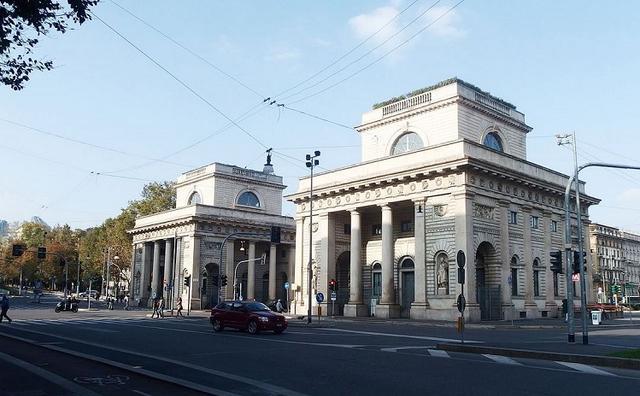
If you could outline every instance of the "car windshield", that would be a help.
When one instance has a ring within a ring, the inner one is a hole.
[[[259,311],[270,311],[270,310],[267,306],[262,303],[257,302],[245,304],[247,310],[252,312]]]

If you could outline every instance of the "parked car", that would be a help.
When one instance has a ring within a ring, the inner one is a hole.
[[[287,321],[284,315],[272,311],[263,303],[252,301],[227,301],[219,304],[211,310],[210,321],[215,332],[221,331],[226,327],[235,328],[241,330],[246,330],[251,334],[256,334],[262,331],[273,331],[277,334],[282,333],[287,327]]]
[[[82,298],[83,299],[87,298],[87,296],[89,296],[94,299],[97,299],[98,292],[95,290],[88,290],[79,293],[78,298]]]

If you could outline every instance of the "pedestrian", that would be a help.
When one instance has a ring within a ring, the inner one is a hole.
[[[129,299],[128,295],[126,295],[123,297],[124,303],[124,310],[129,310]]]
[[[163,317],[164,319],[164,310],[165,306],[164,299],[161,297],[160,296],[159,303],[159,312],[158,310],[159,316],[157,317]]]
[[[0,301],[0,323],[2,322],[3,318],[6,318],[11,324],[12,320],[12,319],[7,316],[7,312],[10,306],[9,301],[6,296],[7,295],[3,295],[1,300]]]
[[[154,317],[156,314],[158,318],[159,316],[159,301],[157,297],[153,299],[153,310],[151,318],[155,318]]]
[[[114,304],[114,297],[111,297],[111,296],[107,298],[108,302],[108,308],[109,310],[113,310]]]
[[[177,312],[176,317],[179,316],[183,317],[182,311],[183,307],[182,302],[182,298],[180,297],[178,297],[176,303],[177,308]]]
[[[282,313],[284,310],[283,305],[280,299],[278,299],[276,305],[276,310],[278,313]]]

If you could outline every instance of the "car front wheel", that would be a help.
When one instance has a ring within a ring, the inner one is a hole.
[[[215,332],[219,332],[223,330],[223,326],[221,322],[217,319],[214,319],[213,324],[212,322],[213,328],[213,329]]]
[[[251,320],[248,325],[248,327],[247,329],[250,334],[257,334],[259,331],[258,327],[258,323],[254,320]]]

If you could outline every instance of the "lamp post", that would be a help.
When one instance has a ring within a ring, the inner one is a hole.
[[[112,260],[116,260],[115,261],[119,260],[119,256],[115,255],[107,260],[107,265],[106,284],[106,298],[110,297],[109,296],[109,292],[110,272],[110,265],[114,265],[118,266],[114,263],[112,263]]]
[[[311,289],[312,275],[312,256],[313,248],[312,243],[313,239],[312,235],[313,231],[313,173],[315,166],[319,165],[319,160],[315,159],[321,155],[321,152],[316,150],[313,155],[309,154],[306,155],[306,165],[310,170],[310,183],[309,206],[309,250],[308,273],[308,308],[307,323],[311,323],[312,307],[312,293]]]
[[[260,258],[248,259],[239,261],[236,265],[234,269],[234,277],[233,284],[234,296],[234,300],[236,299],[237,281],[237,270],[240,264],[245,263],[247,263],[259,261],[264,265],[266,260],[266,253],[264,253]],[[240,290],[238,299],[242,300],[242,291]]]

